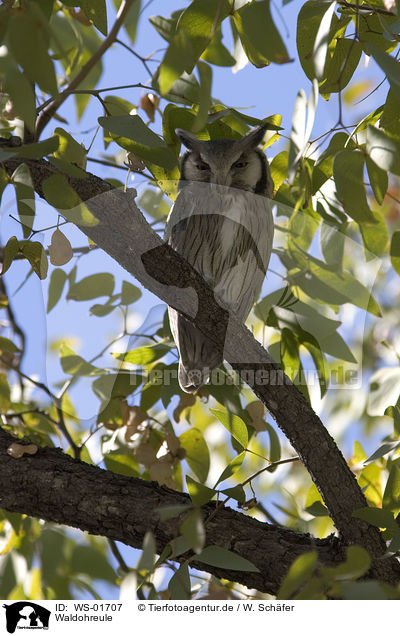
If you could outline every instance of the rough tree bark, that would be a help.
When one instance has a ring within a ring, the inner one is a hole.
[[[15,460],[6,451],[16,439],[0,428],[0,506],[6,510],[23,513],[107,537],[137,548],[142,548],[145,533],[150,530],[154,535],[158,553],[162,552],[169,542],[179,534],[179,526],[185,515],[161,522],[158,511],[164,506],[191,505],[189,496],[151,482],[122,476],[90,465],[65,455],[60,449],[40,448],[34,456],[25,455]],[[221,507],[214,516],[216,504],[211,502],[201,508],[206,530],[206,545],[219,545],[249,560],[259,569],[259,573],[226,570],[194,561],[192,565],[196,568],[270,594],[276,594],[280,584],[290,565],[296,557],[310,550],[317,550],[320,563],[333,566],[343,559],[345,551],[343,542],[334,536],[321,540],[283,528],[264,523],[226,507]],[[187,558],[187,554],[179,558],[169,557],[178,561]]]
[[[321,494],[344,544],[357,544],[367,549],[373,559],[371,575],[394,584],[400,580],[400,566],[395,559],[380,559],[386,549],[379,530],[352,516],[355,510],[367,505],[366,500],[343,456],[321,421],[303,396],[246,328],[238,322],[217,304],[210,289],[198,274],[176,253],[164,244],[146,222],[134,201],[134,190],[127,193],[115,190],[106,182],[87,172],[86,178],[79,179],[67,177],[70,184],[100,222],[97,226],[79,228],[150,291],[192,320],[201,331],[223,349],[225,359],[239,372],[252,370],[262,372],[264,380],[260,383],[255,376],[247,382],[272,414],[305,465]],[[43,197],[43,181],[58,171],[45,160],[25,160],[18,157],[4,161],[5,169],[10,175],[22,161],[30,167],[35,191]],[[274,382],[266,380],[274,375]]]

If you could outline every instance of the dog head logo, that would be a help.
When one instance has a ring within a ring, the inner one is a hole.
[[[22,601],[3,606],[6,612],[6,625],[8,633],[13,634],[17,628],[30,629],[48,629],[49,619],[51,612],[45,608],[35,603],[28,601]]]

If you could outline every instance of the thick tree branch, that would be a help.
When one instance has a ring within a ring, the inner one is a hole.
[[[153,232],[134,203],[132,191],[126,194],[112,189],[109,184],[88,173],[86,180],[69,178],[69,182],[100,222],[95,227],[81,227],[81,230],[148,289],[171,306],[186,315],[208,337],[223,350],[224,358],[240,373],[245,373],[245,380],[270,411],[300,457],[320,492],[344,543],[364,546],[375,560],[373,566],[374,576],[392,582],[400,580],[400,567],[395,560],[380,558],[385,551],[385,545],[377,529],[352,516],[355,510],[367,505],[366,500],[335,442],[303,396],[284,374],[280,368],[247,329],[218,305],[211,290],[194,270]],[[38,161],[26,161],[30,168],[35,189],[42,196],[42,181],[56,170],[44,160]],[[10,174],[23,159],[11,159],[4,164]]]
[[[145,533],[150,530],[155,537],[158,554],[162,552],[166,545],[179,534],[179,526],[185,516],[160,522],[159,509],[165,506],[191,505],[190,498],[185,494],[160,486],[155,482],[148,482],[115,474],[73,459],[58,449],[40,448],[34,456],[24,455],[17,460],[9,456],[6,450],[16,439],[0,427],[0,506],[5,510],[23,513],[49,521],[78,528],[83,531],[117,540],[135,548],[142,548]],[[251,561],[261,572],[255,573],[224,570],[193,561],[192,565],[198,569],[209,572],[220,578],[227,578],[263,592],[275,594],[290,565],[296,557],[310,550],[317,550],[321,564],[334,565],[343,559],[345,550],[343,544],[334,536],[321,540],[315,540],[311,536],[261,522],[226,507],[221,507],[206,525],[206,545],[217,545],[230,550]],[[210,503],[202,507],[204,521],[215,512],[216,503]],[[186,554],[175,560],[182,560],[190,555]]]

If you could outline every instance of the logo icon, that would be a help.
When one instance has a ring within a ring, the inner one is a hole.
[[[51,612],[47,609],[35,603],[28,601],[21,601],[7,605],[3,605],[6,612],[6,626],[8,633],[13,634],[16,629],[48,629],[49,621]]]

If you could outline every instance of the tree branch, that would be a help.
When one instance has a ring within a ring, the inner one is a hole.
[[[98,49],[77,74],[69,83],[65,89],[46,107],[42,111],[37,120],[35,136],[38,140],[44,128],[64,101],[80,84],[87,76],[106,51],[115,41],[122,25],[131,6],[137,0],[124,0],[121,4],[114,24],[108,35],[103,41]]]
[[[151,531],[155,538],[158,554],[178,535],[182,517],[161,521],[158,513],[163,506],[192,505],[188,495],[160,486],[155,482],[149,482],[112,473],[71,458],[58,449],[39,447],[35,456],[25,455],[15,460],[7,452],[8,447],[17,440],[0,427],[0,506],[5,510],[22,513],[72,527],[141,549],[146,531]],[[295,558],[310,550],[316,550],[321,564],[334,565],[344,559],[345,548],[338,538],[333,536],[317,541],[310,536],[261,522],[227,507],[220,507],[216,515],[206,523],[206,545],[217,545],[230,550],[251,561],[261,572],[255,573],[232,571],[203,564],[195,561],[191,562],[196,569],[209,572],[219,578],[227,578],[263,592],[276,594],[288,569]],[[201,508],[205,520],[215,512],[216,504],[212,502]],[[191,555],[187,553],[174,560],[181,561]]]
[[[348,2],[345,0],[339,0],[337,3],[345,8],[352,9],[357,13],[363,14],[363,12],[378,13],[384,15],[394,16],[395,15],[392,11],[382,8],[365,4],[357,4]]]
[[[395,559],[381,559],[386,549],[378,529],[352,516],[354,511],[367,505],[365,497],[334,441],[307,401],[271,357],[254,338],[248,329],[218,305],[210,288],[187,262],[160,239],[147,223],[134,202],[135,192],[122,193],[97,177],[88,173],[85,179],[66,178],[99,221],[97,226],[79,228],[150,291],[182,313],[222,350],[224,357],[238,373],[245,374],[245,380],[270,411],[300,457],[318,488],[343,541],[347,544],[359,544],[367,550],[374,560],[373,567],[374,577],[392,582],[400,580],[400,566]],[[42,196],[42,182],[57,170],[45,161],[24,160],[30,168],[35,190]],[[10,159],[3,164],[10,174],[23,159]]]

